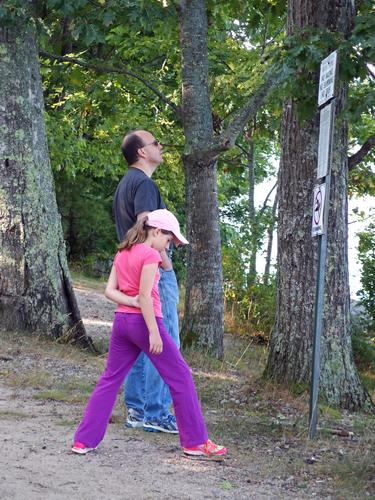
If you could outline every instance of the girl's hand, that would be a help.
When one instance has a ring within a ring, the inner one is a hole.
[[[134,296],[136,297],[132,297],[133,301],[132,299],[132,304],[130,304],[132,308],[133,307],[140,308],[139,299],[139,295]]]
[[[151,354],[156,354],[156,355],[161,353],[163,349],[163,343],[161,338],[159,332],[153,332],[149,334],[149,340],[150,346],[149,350]]]

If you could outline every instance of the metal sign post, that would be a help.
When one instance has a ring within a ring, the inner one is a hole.
[[[330,162],[334,125],[334,98],[337,69],[337,52],[335,51],[322,61],[320,71],[318,106],[323,106],[320,110],[320,120],[317,177],[319,183],[315,185],[314,190],[312,225],[312,237],[318,236],[318,264],[315,303],[313,351],[310,398],[309,421],[309,438],[313,439],[316,435],[318,394],[320,370],[320,343],[323,325],[325,269],[327,250],[327,233],[330,191]]]

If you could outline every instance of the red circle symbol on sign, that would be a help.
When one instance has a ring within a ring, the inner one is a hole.
[[[313,216],[315,225],[318,225],[321,217],[322,203],[322,193],[320,188],[315,195],[314,206],[314,214]]]

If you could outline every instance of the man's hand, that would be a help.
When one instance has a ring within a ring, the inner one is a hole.
[[[149,340],[150,346],[149,350],[151,354],[156,354],[156,355],[161,353],[163,349],[163,343],[161,338],[159,332],[151,332],[149,335]]]
[[[162,265],[163,270],[167,271],[173,269],[173,266],[171,261],[166,251],[164,250],[163,249],[160,253],[162,260],[161,267]]]

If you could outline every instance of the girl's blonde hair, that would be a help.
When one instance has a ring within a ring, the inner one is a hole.
[[[147,215],[137,221],[127,232],[123,241],[117,247],[119,251],[130,249],[133,245],[146,242],[147,237],[150,230],[155,228],[147,225],[148,218]],[[174,234],[170,231],[160,229],[163,234]]]
[[[146,241],[148,233],[151,228],[146,225],[147,219],[147,215],[137,220],[134,226],[131,227],[127,232],[124,239],[118,246],[118,250],[123,250],[130,249],[134,245],[139,243],[143,243]]]

